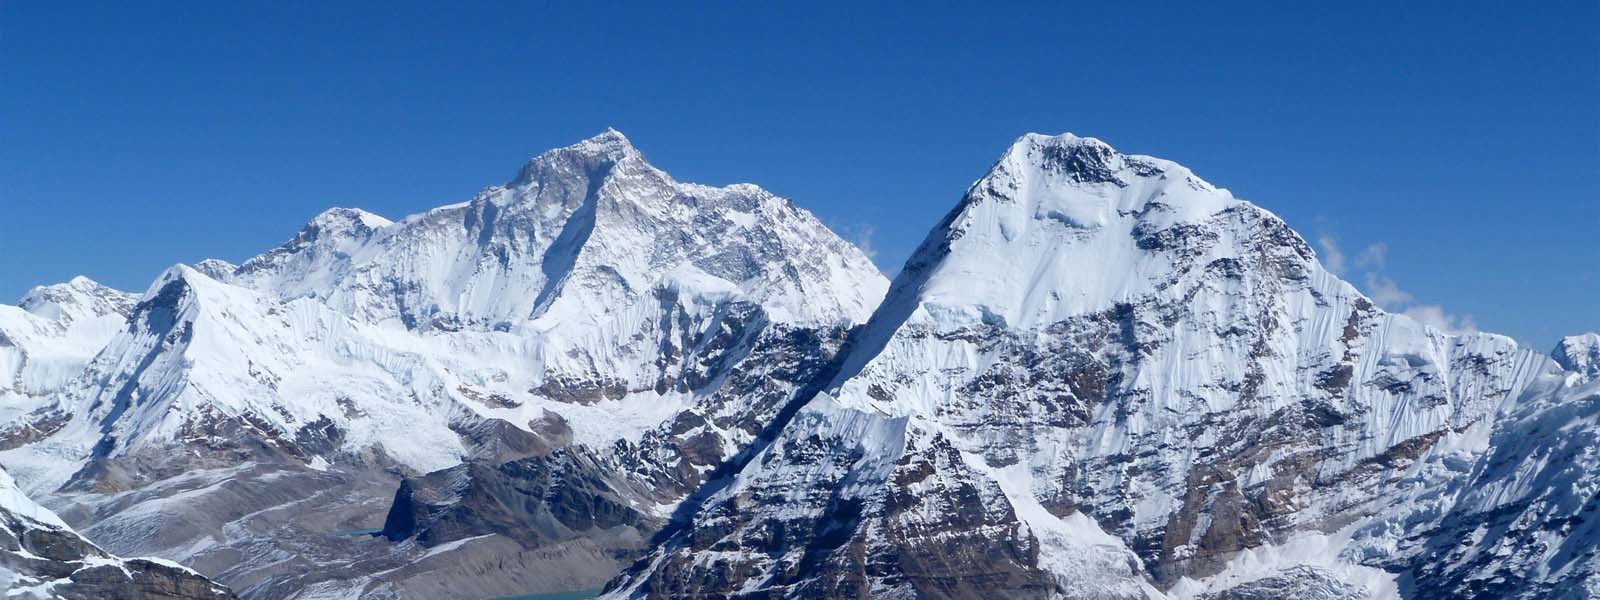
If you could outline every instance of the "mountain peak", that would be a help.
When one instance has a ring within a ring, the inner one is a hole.
[[[638,151],[624,134],[617,130],[609,127],[602,132],[568,147],[555,150],[588,155],[600,155],[619,161],[628,157],[635,157],[639,155]]]
[[[309,221],[289,244],[291,246],[302,246],[326,239],[343,238],[352,238],[363,239],[377,230],[393,224],[389,219],[361,209],[336,207],[323,211]]]
[[[1077,135],[1071,132],[1065,132],[1053,135],[1036,132],[1030,132],[1019,137],[1013,144],[1013,149],[1022,146],[1046,146],[1102,148],[1114,152],[1116,151],[1108,144],[1097,138]]]
[[[361,209],[353,208],[334,207],[321,212],[309,222],[307,226],[316,225],[325,227],[330,226],[360,225],[372,230],[394,224],[391,220],[376,214]]]
[[[1178,221],[1202,219],[1237,202],[1227,190],[1215,187],[1176,162],[1150,156],[1122,153],[1100,139],[1065,133],[1055,136],[1033,133],[1020,136],[970,192],[956,210],[967,210],[993,199],[1000,204],[1026,208],[1027,215],[1012,215],[1017,218],[1053,220],[1076,229],[1093,230],[1120,216],[1148,222],[1146,226],[1166,226]],[[1009,229],[1020,231],[1016,222]]]
[[[66,293],[72,291],[94,292],[111,289],[83,275],[73,277],[66,282],[47,285],[35,286],[24,296],[20,303],[26,305],[30,299],[54,293]]]
[[[528,161],[521,169],[508,187],[513,187],[546,177],[554,173],[574,170],[588,174],[597,174],[626,161],[643,159],[642,155],[626,136],[616,129],[608,128],[599,134],[571,145],[546,151]]]
[[[1174,261],[1185,264],[1214,249],[1210,241],[1223,239],[1213,222],[1228,209],[1244,204],[1175,162],[1147,156],[1120,153],[1101,140],[1069,134],[1053,135],[1023,134],[978,181],[912,257],[902,275],[916,278],[896,285],[921,303],[950,307],[980,307],[991,312],[971,315],[976,320],[1002,319],[1011,324],[1055,322],[1072,315],[1104,310],[1127,298],[1147,293],[1165,285],[1160,274],[1177,272]],[[1225,258],[1229,253],[1218,249],[1214,258]]]
[[[616,129],[608,126],[604,131],[586,140],[586,142],[609,143],[618,143],[631,145],[628,139],[623,133]]]
[[[1071,183],[1086,185],[1109,184],[1126,188],[1134,178],[1161,178],[1173,171],[1180,171],[1186,176],[1193,178],[1188,171],[1175,163],[1147,156],[1123,154],[1100,139],[1075,135],[1069,132],[1056,135],[1029,133],[1018,138],[1003,156],[997,168],[1010,171],[1042,171],[1048,175],[1065,176]]]
[[[165,269],[145,291],[139,298],[139,305],[143,307],[163,297],[170,298],[180,295],[188,288],[192,287],[190,282],[197,278],[206,278],[204,274],[186,264],[178,263]]]

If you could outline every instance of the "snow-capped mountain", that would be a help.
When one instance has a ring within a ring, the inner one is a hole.
[[[0,305],[0,393],[37,397],[45,396],[59,389],[77,375],[94,356],[120,329],[135,300],[135,296],[106,287],[84,277],[78,277],[67,283],[33,288],[14,306]],[[12,408],[17,405],[9,400],[4,406]]]
[[[135,296],[106,287],[86,278],[77,277],[67,283],[33,288],[16,306],[0,305],[0,449],[10,449],[43,437],[65,423],[67,415],[53,406],[50,398],[80,374],[84,367],[120,330],[135,300]]]
[[[94,600],[118,599],[137,600],[222,600],[235,598],[226,588],[209,581],[193,571],[169,561],[153,558],[124,559],[108,554],[75,532],[54,513],[32,501],[18,489],[10,476],[0,469],[0,586],[6,598],[31,599]]]
[[[509,184],[487,188],[469,202],[441,207],[396,223],[360,210],[333,209],[315,218],[290,244],[241,264],[230,280],[286,300],[309,296],[367,323],[401,322],[407,329],[526,329],[584,353],[596,352],[583,342],[615,341],[611,313],[625,313],[661,285],[681,286],[703,294],[735,295],[759,302],[776,322],[813,325],[865,319],[876,305],[886,285],[860,252],[788,202],[747,183],[720,188],[680,183],[649,164],[621,133],[611,130],[576,145],[548,152],[529,162]]]
[[[65,420],[0,454],[0,463],[98,543],[117,552],[165,556],[216,576],[250,598],[411,593],[454,577],[396,565],[428,563],[464,570],[456,594],[514,594],[543,583],[515,572],[542,572],[562,585],[589,586],[608,578],[720,460],[744,447],[818,365],[825,364],[851,326],[866,319],[889,285],[864,254],[791,203],[746,183],[718,188],[678,182],[652,166],[619,132],[612,132],[533,158],[509,184],[488,188],[471,200],[395,221],[354,209],[334,209],[317,216],[289,243],[236,266],[216,260],[171,268],[113,318],[117,326],[48,399],[48,409]],[[490,466],[520,459],[602,467],[636,517],[631,534],[567,522],[558,537],[531,537],[445,526],[439,515],[384,529],[393,542],[340,533],[384,527],[399,478],[416,476],[408,491],[427,485],[423,474],[470,463]],[[474,560],[494,562],[504,580],[465,574]],[[560,555],[577,545],[587,554],[568,565]],[[520,558],[504,560],[509,539]]]
[[[830,379],[732,476],[709,484],[703,504],[683,507],[659,546],[610,586],[612,597],[1025,597],[1080,598],[1578,597],[1597,592],[1593,512],[1595,504],[1594,388],[1576,389],[1555,362],[1498,335],[1449,335],[1383,310],[1318,264],[1311,247],[1274,215],[1209,184],[1174,162],[1118,152],[1091,137],[1028,135],[1018,140],[930,235],[896,279],[884,303],[842,352]]]

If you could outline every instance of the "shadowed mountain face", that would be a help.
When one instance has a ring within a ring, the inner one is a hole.
[[[1306,242],[1277,217],[1165,159],[1123,154],[1090,137],[1027,135],[1017,141],[929,235],[891,285],[858,250],[787,201],[748,184],[716,188],[679,182],[654,167],[618,132],[538,155],[504,185],[397,222],[353,208],[325,211],[283,246],[236,265],[214,260],[170,269],[139,296],[80,280],[35,290],[18,307],[0,307],[0,463],[62,519],[11,520],[11,572],[97,597],[132,589],[184,598],[226,593],[181,567],[109,555],[157,555],[187,565],[250,598],[481,598],[609,585],[612,598],[1537,598],[1600,595],[1593,514],[1600,473],[1594,335],[1569,337],[1549,358],[1493,334],[1450,335],[1386,312],[1323,268]]]

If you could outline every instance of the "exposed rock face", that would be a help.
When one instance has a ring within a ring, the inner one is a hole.
[[[721,382],[714,392],[697,398],[695,405],[646,433],[637,442],[621,440],[608,447],[570,446],[549,454],[500,463],[474,462],[403,481],[382,533],[394,541],[411,540],[428,547],[493,535],[513,539],[523,553],[582,539],[602,550],[615,573],[639,555],[667,520],[675,505],[746,449],[779,412],[793,403],[801,385],[816,378],[828,364],[845,332],[798,329],[778,324],[759,324],[753,339],[687,340],[686,347],[724,346],[741,358],[717,369]],[[706,374],[691,373],[684,379],[662,385],[703,385]]]
[[[655,597],[738,597],[747,592],[750,579],[760,577],[763,585],[799,597],[873,597],[892,591],[936,598],[1041,597],[1054,587],[1048,575],[1035,567],[1039,547],[995,484],[961,477],[966,468],[956,449],[943,437],[909,434],[905,452],[895,462],[859,464],[849,459],[870,455],[886,436],[908,435],[896,429],[877,430],[851,427],[847,435],[830,435],[829,425],[804,415],[794,422],[800,427],[816,427],[817,435],[780,439],[760,461],[787,460],[798,469],[789,479],[753,482],[726,500],[710,505],[682,535],[701,545],[699,553],[679,552],[662,557],[635,591]],[[897,492],[878,498],[862,498],[849,492],[853,481],[883,476],[895,482]],[[763,572],[742,558],[760,556],[787,557],[781,569]],[[768,515],[787,506],[801,512],[780,522]]]
[[[0,470],[0,585],[8,598],[82,600],[228,600],[235,597],[231,592],[186,568],[158,559],[123,559],[109,554],[84,539],[48,510],[34,503],[18,490],[9,475]]]
[[[652,530],[652,516],[640,511],[629,501],[642,495],[627,478],[614,476],[622,470],[595,460],[583,446],[538,457],[506,462],[496,466],[472,463],[402,481],[381,534],[395,542],[413,538],[425,547],[490,534],[505,535],[529,548],[545,546],[604,531],[631,538],[635,546],[644,538],[638,532]]]
[[[1430,576],[1427,565],[1444,565],[1424,541],[1446,539],[1414,506],[1482,515],[1448,491],[1482,476],[1497,451],[1483,440],[1516,427],[1504,411],[1559,394],[1561,371],[1548,359],[1494,335],[1448,335],[1382,310],[1319,265],[1311,248],[1278,218],[1164,160],[1120,154],[1094,139],[1029,135],[1019,140],[934,231],[896,279],[884,303],[842,354],[834,376],[732,477],[710,484],[699,507],[683,507],[660,545],[610,586],[615,597],[758,596],[963,597],[989,589],[1014,597],[1153,597],[1207,593],[1256,598],[1282,577],[1312,594],[1389,596],[1400,592],[1406,577],[1446,579],[1482,572],[1484,565]],[[1508,571],[1530,578],[1563,564],[1560,581],[1592,581],[1593,566],[1582,550],[1578,567],[1537,552]],[[1317,553],[1276,558],[1276,570],[1251,575],[1241,557],[1315,543]],[[1536,487],[1575,505],[1593,504],[1563,491],[1540,482]],[[1587,459],[1566,476],[1587,478],[1597,467]]]

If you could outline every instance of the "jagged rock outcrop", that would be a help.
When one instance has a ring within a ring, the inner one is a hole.
[[[638,546],[654,527],[655,516],[638,508],[633,499],[649,495],[650,490],[635,490],[638,484],[621,475],[624,469],[595,458],[584,446],[560,449],[550,454],[491,465],[471,463],[402,481],[380,534],[396,542],[413,538],[425,547],[485,535],[505,535],[531,549],[605,532],[624,538],[606,543]]]

